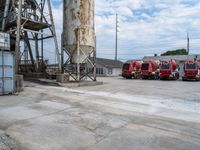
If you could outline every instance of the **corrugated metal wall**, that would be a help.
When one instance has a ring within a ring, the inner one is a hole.
[[[10,51],[10,36],[9,34],[0,32],[0,95],[2,95],[12,93],[14,92],[14,73],[15,75],[14,68],[14,54]]]
[[[0,49],[5,50],[10,50],[10,35],[2,32],[0,32]]]
[[[8,51],[4,51],[0,50],[0,95],[2,95],[12,93],[14,92],[14,54]]]

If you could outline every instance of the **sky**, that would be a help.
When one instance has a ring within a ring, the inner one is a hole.
[[[95,0],[95,22],[97,41],[97,57],[114,59],[115,55],[115,32],[116,12],[119,16],[118,51],[118,59],[124,61],[131,59],[139,59],[144,57],[142,56],[150,56],[156,54],[160,54],[166,51],[181,48],[187,48],[187,31],[190,35],[190,50],[191,54],[196,54],[200,53],[200,0]],[[53,12],[57,35],[59,44],[60,42],[60,36],[62,32],[62,0],[52,0]]]

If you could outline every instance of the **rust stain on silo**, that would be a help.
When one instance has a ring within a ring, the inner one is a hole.
[[[73,56],[74,54],[73,48],[74,49],[75,49],[78,41],[80,42],[80,46],[82,46],[86,54],[87,54],[91,47],[95,48],[95,40],[94,21],[94,0],[64,0],[63,21],[63,45],[67,50],[72,49],[69,51]],[[77,39],[77,29],[79,29],[80,33],[79,39]]]
[[[91,29],[87,28],[87,27],[91,20],[89,19],[93,19],[91,15],[92,9],[92,7],[91,0],[80,0],[80,15],[81,29],[82,27],[81,32],[82,36],[80,38],[82,39],[80,39],[83,43],[87,42],[86,36],[89,36],[89,30]]]

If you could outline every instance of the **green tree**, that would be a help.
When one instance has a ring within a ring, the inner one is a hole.
[[[160,55],[163,56],[176,55],[188,55],[188,53],[186,49],[179,49],[175,50],[170,50]]]

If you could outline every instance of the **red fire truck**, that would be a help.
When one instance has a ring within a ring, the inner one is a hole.
[[[190,60],[185,62],[183,70],[184,70],[184,74],[182,78],[184,80],[198,80],[199,82],[200,78],[200,70],[199,70],[200,68],[199,63],[195,60]]]
[[[130,79],[132,78],[136,79],[140,78],[141,74],[141,67],[143,62],[141,61],[131,61],[133,62],[126,63],[123,65],[122,76],[125,78]]]
[[[166,79],[170,79],[175,80],[179,79],[178,65],[177,64],[175,60],[172,60],[168,61],[162,61],[160,65],[160,78],[161,80]]]
[[[141,73],[142,80],[143,79],[159,79],[159,67],[160,61],[154,60],[149,60],[151,61],[147,61],[142,64]]]

